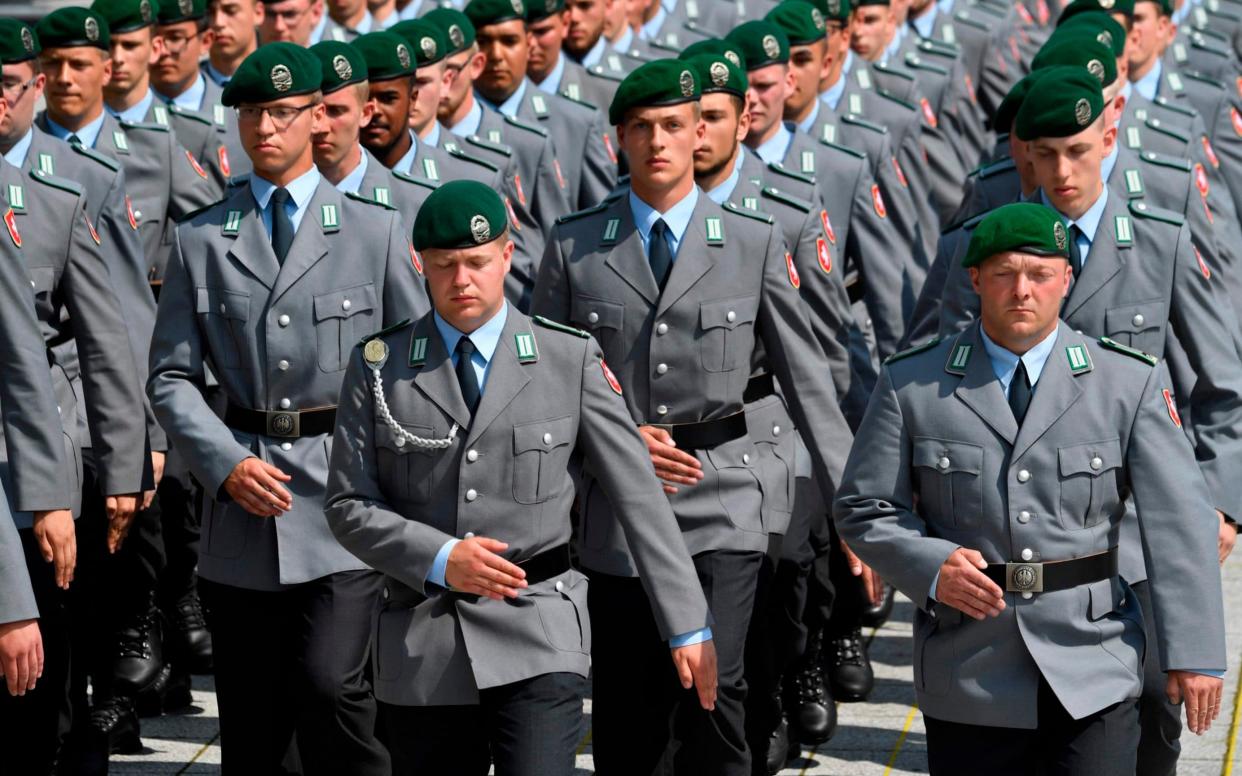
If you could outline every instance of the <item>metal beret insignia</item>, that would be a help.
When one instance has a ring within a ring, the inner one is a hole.
[[[293,78],[289,68],[282,64],[277,64],[270,70],[270,79],[273,87],[279,92],[285,92],[292,88],[293,84]]]
[[[829,13],[835,17],[840,16],[841,10],[840,0],[828,0],[827,7]]]
[[[778,42],[774,36],[769,34],[764,36],[762,40],[762,47],[766,55],[770,58],[777,58],[780,53],[780,47]]]
[[[347,58],[342,55],[336,55],[333,59],[332,63],[333,69],[336,74],[342,81],[346,81],[352,78],[353,72],[352,67]]]
[[[1053,231],[1054,242],[1058,250],[1064,251],[1067,247],[1067,234],[1063,223],[1058,221],[1054,224]]]
[[[1105,73],[1104,65],[1097,59],[1091,59],[1086,66],[1087,70],[1103,84]]]
[[[464,34],[459,26],[453,23],[449,28],[448,34],[454,48],[460,48],[464,43]]]
[[[1110,31],[1104,30],[1097,33],[1096,40],[1107,47],[1112,48],[1113,43],[1113,39]]]
[[[724,53],[724,57],[734,64],[736,66],[741,67],[741,63],[740,58],[737,53],[731,50],[729,50]]]
[[[679,78],[679,83],[682,95],[686,97],[692,97],[694,93],[694,88],[695,84],[693,76],[689,70],[683,70]]]
[[[1100,7],[1106,10],[1110,9],[1115,5],[1115,0],[1098,0]]]
[[[491,239],[491,228],[486,218],[481,215],[476,215],[472,217],[470,224],[471,235],[476,244],[483,244],[487,242]]]
[[[420,47],[425,58],[431,59],[437,56],[437,45],[435,40],[429,37],[422,37],[419,42]]]
[[[193,11],[193,0],[178,0],[178,8],[182,15],[190,15]]]
[[[402,68],[408,68],[411,63],[411,58],[407,46],[403,43],[397,45],[397,56]]]
[[[1079,126],[1087,126],[1091,120],[1091,108],[1087,99],[1083,98],[1077,101],[1074,111],[1075,120]]]
[[[525,9],[522,0],[511,0],[511,5],[515,13],[519,15],[525,15]]]
[[[140,17],[144,23],[150,23],[152,20],[152,9],[149,0],[141,0],[139,8]]]
[[[727,66],[720,62],[714,62],[710,67],[710,76],[713,84],[717,87],[722,87],[727,84],[729,73]]]
[[[812,21],[817,30],[822,31],[825,29],[826,23],[822,14],[818,8],[812,8]]]
[[[34,44],[32,32],[27,28],[23,27],[21,30],[21,39],[23,46],[28,53],[33,53],[34,49]]]
[[[99,29],[98,22],[92,17],[86,17],[84,24],[84,33],[88,41],[94,42],[99,39]]]
[[[546,13],[552,13],[555,11],[557,4],[557,0],[545,0],[544,8]]]

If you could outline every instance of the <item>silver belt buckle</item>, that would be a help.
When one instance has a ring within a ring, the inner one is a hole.
[[[268,436],[282,438],[300,438],[300,413],[283,411],[277,412],[269,411],[265,413],[266,419],[266,432]]]
[[[1006,591],[1016,593],[1043,593],[1044,579],[1043,563],[1014,562],[1006,563]]]

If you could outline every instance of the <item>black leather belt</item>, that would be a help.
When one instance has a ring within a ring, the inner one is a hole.
[[[722,418],[692,423],[676,424],[651,424],[656,427],[665,429],[671,434],[678,448],[685,450],[711,449],[730,441],[744,437],[748,432],[744,412],[738,412]]]
[[[1082,585],[1113,578],[1118,575],[1118,551],[1115,547],[1103,553],[1061,561],[1047,562],[1018,562],[989,564],[984,572],[989,578],[1008,592],[1027,593],[1052,592],[1069,589]]]
[[[563,544],[546,550],[524,561],[515,563],[527,573],[525,579],[529,586],[560,575],[571,569],[569,544]]]
[[[333,433],[336,415],[336,406],[299,411],[286,410],[276,411],[265,411],[246,408],[229,403],[226,410],[224,420],[226,425],[240,432],[279,438],[296,438]]]
[[[751,377],[744,391],[743,398],[744,403],[751,403],[756,402],[775,393],[775,385],[773,377],[770,373],[767,373]]]

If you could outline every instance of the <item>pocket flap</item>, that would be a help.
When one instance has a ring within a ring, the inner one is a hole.
[[[570,443],[573,432],[573,419],[571,415],[558,418],[534,422],[514,426],[514,453],[520,453],[536,450],[547,452]]]
[[[31,280],[32,287],[36,293],[43,293],[52,291],[55,284],[55,268],[51,267],[33,267],[28,269]]]
[[[376,296],[373,283],[361,286],[314,296],[314,313],[316,322],[334,318],[347,318],[360,312],[374,310],[376,303]]]
[[[375,441],[376,446],[382,448],[399,455],[417,452],[428,454],[432,453],[432,450],[399,439],[389,426],[382,422],[376,422]],[[427,426],[397,422],[407,433],[426,439],[443,438],[448,431],[437,433],[436,429]]]
[[[1166,319],[1165,304],[1163,300],[1152,300],[1106,310],[1105,317],[1105,327],[1109,334],[1120,333],[1136,333],[1156,329],[1163,325]]]
[[[230,319],[242,321],[248,320],[250,301],[250,294],[220,289],[197,287],[196,312],[200,314],[218,314]]]
[[[577,294],[573,297],[571,308],[571,318],[577,325],[592,329],[599,328],[607,328],[619,331],[623,328],[624,312],[624,305],[620,303],[604,300],[589,296]]]
[[[760,444],[778,445],[790,438],[794,430],[794,425],[779,396],[772,396],[755,405],[748,405],[745,410],[748,434],[753,442]]]
[[[742,324],[754,323],[756,311],[756,297],[745,297],[700,303],[700,325],[705,330],[716,328],[722,328],[733,329]]]
[[[977,475],[981,473],[983,460],[983,448],[975,444],[915,436],[913,440],[913,464],[918,467],[930,468],[942,473],[963,472]]]
[[[1114,439],[1071,446],[1058,449],[1059,469],[1062,476],[1081,474],[1096,476],[1121,466],[1121,453],[1119,439]]]

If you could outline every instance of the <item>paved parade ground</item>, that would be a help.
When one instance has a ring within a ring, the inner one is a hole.
[[[905,598],[899,598],[891,621],[871,635],[871,656],[876,675],[876,688],[869,703],[839,705],[840,726],[833,740],[816,751],[806,751],[781,775],[886,776],[927,772],[922,717],[914,706],[911,661],[911,619],[913,607]],[[143,721],[143,755],[114,758],[109,773],[121,776],[218,774],[220,756],[215,698],[210,678],[196,676],[194,688],[196,712]],[[1185,736],[1179,776],[1230,776],[1238,760],[1237,740],[1242,708],[1238,704],[1239,665],[1242,661],[1242,560],[1234,558],[1226,567],[1225,581],[1226,619],[1230,662],[1221,717],[1204,737]],[[584,740],[578,760],[579,774],[593,773],[589,735]],[[589,726],[590,701],[586,707]]]

